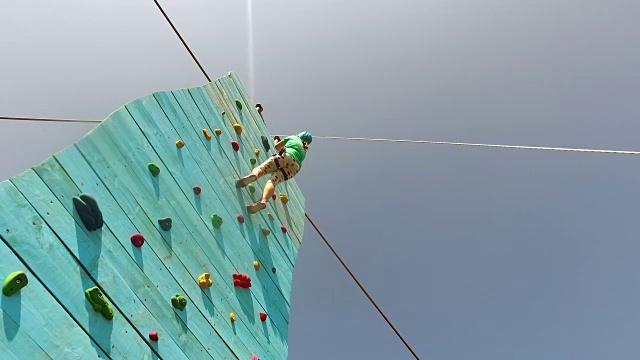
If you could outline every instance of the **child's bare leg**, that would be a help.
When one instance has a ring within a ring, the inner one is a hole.
[[[271,197],[275,192],[275,186],[274,181],[270,179],[266,182],[265,186],[261,200],[253,204],[247,206],[247,209],[250,214],[253,214],[266,208],[268,202]]]
[[[277,170],[275,163],[272,158],[269,158],[259,166],[253,169],[250,174],[240,179],[237,183],[237,187],[245,187],[249,184],[256,181],[265,174],[270,174]]]

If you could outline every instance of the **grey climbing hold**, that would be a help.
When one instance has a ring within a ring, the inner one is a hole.
[[[158,222],[163,231],[168,231],[171,229],[172,225],[172,219],[167,217],[168,218],[162,218],[158,220]]]
[[[102,214],[100,210],[96,199],[91,195],[87,193],[83,193],[77,197],[73,197],[72,201],[73,201],[74,206],[87,230],[94,231],[102,227],[104,223]]]
[[[276,273],[276,269],[274,266],[272,269],[273,274],[274,273]]]
[[[265,136],[261,136],[262,143],[264,148],[265,148],[265,151],[269,151],[270,149],[270,144],[269,139]]]

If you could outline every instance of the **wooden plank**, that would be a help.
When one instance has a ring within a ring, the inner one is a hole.
[[[217,247],[213,246],[210,241],[202,241],[201,245],[210,255],[222,251],[224,257],[222,262],[230,265],[227,277],[233,272],[245,272],[252,267],[254,257],[246,256],[252,252],[248,244],[234,239],[241,239],[241,235],[231,224],[216,229],[211,225],[210,214],[216,213],[226,219],[234,219],[236,215],[227,213],[223,205],[218,202],[201,202],[203,213],[198,213],[195,204],[176,203],[172,206],[182,208],[181,212],[189,215],[189,221],[193,224],[192,228],[200,233],[196,238],[202,239],[213,238]],[[198,183],[206,183],[206,178],[195,164],[190,164],[191,157],[184,156],[184,163],[180,166],[175,166],[179,161],[173,158],[176,154],[166,151],[166,147],[150,148],[146,142],[140,143],[137,139],[139,130],[130,126],[130,122],[124,122],[116,127],[104,127],[108,131],[113,131],[113,138],[126,139],[115,144],[124,148],[123,152],[135,152],[145,158],[153,158],[169,172],[160,183],[167,186],[164,194],[185,194],[190,191],[196,177]],[[285,325],[289,315],[289,305],[286,299],[272,281],[265,281],[260,283],[262,287],[254,287],[251,292],[263,306],[272,307],[278,310],[285,321],[281,325]],[[156,101],[151,96],[131,102],[127,107],[134,119],[143,123],[151,124],[150,116],[145,108],[141,103],[147,101]],[[155,131],[151,127],[145,130],[145,136],[159,136],[165,131],[166,127],[162,128],[163,132],[159,133]],[[275,313],[271,309],[271,314],[275,320],[279,321]],[[140,162],[137,168],[144,169],[144,162]],[[139,157],[131,157],[131,160],[139,161]],[[232,242],[233,246],[225,245],[225,242]],[[161,121],[159,113],[155,121]],[[155,143],[161,143],[161,139],[156,139]],[[259,275],[268,280],[269,276]],[[214,191],[211,196],[216,196]]]
[[[139,232],[135,227],[127,226],[128,218],[122,214],[122,210],[115,201],[109,202],[107,196],[99,198],[104,208],[105,225],[101,230],[101,241],[107,245],[101,259],[107,259],[116,269],[126,273],[125,279],[132,281],[127,284],[133,292],[155,318],[158,324],[152,329],[163,335],[163,356],[172,357],[167,348],[184,352],[186,356],[205,358],[204,347],[215,358],[232,355],[230,351],[222,351],[227,345],[221,341],[211,344],[209,337],[211,327],[207,320],[197,311],[181,311],[174,309],[170,302],[170,298],[177,293],[184,295],[183,290],[155,254],[146,246],[138,249],[132,245],[129,239],[132,234]],[[74,212],[71,197],[82,192],[60,166],[54,158],[50,158],[34,169],[71,216]],[[147,334],[150,328],[139,327],[140,333]],[[146,237],[146,243],[155,240],[152,233]],[[92,190],[105,187],[98,183]],[[85,188],[94,184],[80,183]],[[175,349],[166,344],[175,343]],[[154,270],[144,272],[145,268]],[[110,287],[110,293],[116,290]],[[89,237],[92,233],[85,232]],[[112,296],[117,299],[117,293]]]
[[[106,134],[104,127],[99,127],[79,142],[77,146],[89,163],[101,165],[93,168],[105,182],[113,181],[117,178],[122,178],[119,186],[126,187],[140,199],[144,200],[146,195],[153,199],[153,206],[157,207],[163,216],[170,216],[174,221],[186,224],[176,229],[184,229],[184,235],[176,236],[173,245],[173,249],[175,253],[179,252],[176,242],[183,243],[185,247],[199,245],[211,237],[198,228],[204,226],[198,223],[192,223],[189,215],[193,213],[193,210],[184,210],[186,207],[173,199],[166,196],[178,191],[174,182],[171,188],[164,190],[173,183],[161,180],[156,185],[146,169],[146,163],[153,161],[161,164],[157,157],[150,158],[145,156],[142,161],[135,158],[141,156],[138,150],[134,151],[125,150],[120,155],[112,154],[107,158],[102,155],[116,146]],[[231,272],[236,271],[226,263],[218,252],[208,253],[202,252],[198,254],[203,259],[197,261],[201,264],[207,264],[208,268],[202,267],[202,272],[209,271],[214,279],[223,279],[217,283],[229,288],[228,292],[233,295],[226,300],[233,304],[238,304],[238,297],[245,298],[239,295],[226,280]],[[234,311],[238,315],[242,310],[246,318],[250,320],[255,318],[253,307],[245,308],[240,305],[222,310],[227,313]],[[286,333],[281,334],[279,329],[275,336],[286,343]],[[188,266],[193,262],[188,260],[183,263]],[[117,113],[117,115],[127,117],[126,113]],[[129,117],[123,121],[134,122]],[[133,169],[132,173],[124,170],[128,168]],[[193,273],[197,273],[198,271],[189,270]],[[266,312],[270,313],[270,306]],[[276,317],[270,316],[273,321]],[[135,142],[135,146],[141,146]],[[285,332],[288,327],[284,326]],[[204,189],[203,193],[208,190]]]
[[[114,307],[114,319],[109,321],[94,311],[86,301],[84,290],[97,285],[92,278],[83,270],[43,219],[30,205],[14,185],[9,180],[0,184],[0,202],[8,211],[0,211],[0,229],[3,229],[2,238],[13,251],[21,256],[41,282],[46,284],[50,292],[92,339],[112,358],[127,359],[132,354],[136,354],[136,358],[151,359],[152,351],[142,338],[135,336],[135,331],[116,307]],[[97,267],[97,260],[91,267]]]
[[[76,148],[70,148],[57,155],[56,158],[76,184],[82,187],[76,191],[88,192],[96,196],[105,207],[104,216],[108,219],[122,219],[115,228],[108,225],[118,239],[128,239],[131,233],[139,232],[145,235],[146,240],[138,255],[133,254],[139,266],[155,270],[145,273],[164,295],[169,296],[179,292],[188,299],[188,309],[194,309],[198,311],[175,312],[180,316],[186,317],[185,321],[190,327],[199,326],[204,329],[213,328],[226,344],[222,344],[216,337],[211,340],[209,346],[229,346],[238,357],[242,358],[248,355],[270,351],[270,348],[265,349],[257,343],[250,331],[246,331],[249,335],[248,340],[236,335],[226,319],[229,315],[220,313],[220,308],[215,306],[208,297],[203,295],[195,280],[202,272],[197,263],[191,274],[183,264],[187,261],[192,262],[196,260],[193,244],[189,242],[188,246],[173,245],[172,236],[181,233],[177,231],[186,228],[174,219],[171,231],[165,232],[159,226],[157,220],[168,215],[158,211],[155,200],[144,202],[143,193],[138,192],[134,196],[125,186],[119,186],[119,178],[112,181],[104,181],[98,177]],[[183,250],[187,253],[182,258],[175,256],[177,250]],[[208,322],[201,326],[199,318],[203,318]],[[94,166],[109,166],[93,161]],[[242,328],[245,324],[241,321],[235,326]],[[46,168],[46,173],[57,173]],[[166,275],[164,268],[169,272],[170,276]],[[244,347],[243,341],[247,346],[251,351]]]
[[[10,180],[25,195],[33,208],[44,218],[48,225],[58,236],[77,260],[86,267],[104,290],[104,295],[130,319],[140,331],[141,337],[146,337],[149,331],[156,331],[160,334],[165,334],[161,351],[162,357],[181,358],[194,354],[204,357],[203,350],[198,348],[198,343],[190,338],[194,336],[188,332],[180,333],[180,327],[169,320],[173,315],[172,307],[154,291],[155,287],[133,262],[124,255],[122,247],[108,228],[104,227],[100,230],[92,232],[87,231],[76,213],[67,212],[73,210],[72,197],[80,193],[66,192],[59,194],[66,203],[62,204],[32,169],[24,173]],[[178,338],[173,333],[177,333],[183,335]]]

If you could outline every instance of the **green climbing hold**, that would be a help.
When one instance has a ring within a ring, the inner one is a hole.
[[[153,176],[157,176],[160,172],[160,168],[154,163],[150,163],[149,162],[148,167]]]
[[[251,157],[250,162],[253,166],[254,165],[256,164],[256,159],[252,158]]]
[[[218,215],[217,214],[213,214],[211,217],[212,224],[215,228],[219,228],[222,224],[223,223],[223,219]]]
[[[241,101],[236,99],[235,101],[236,105],[239,108],[237,109],[242,109],[243,106],[242,105]]]
[[[108,320],[112,320],[114,316],[113,311],[111,307],[107,302],[99,288],[96,286],[86,290],[85,293],[87,299],[92,306],[95,312],[99,312]]]
[[[250,192],[253,193],[256,191],[255,186],[253,184],[249,184],[247,187]]]
[[[176,296],[172,296],[171,301],[173,306],[178,309],[183,311],[187,304],[187,302],[186,298],[179,294],[174,295]]]
[[[10,296],[14,294],[24,287],[28,284],[28,280],[26,274],[22,271],[18,271],[10,274],[6,279],[3,286],[2,291],[5,296]]]

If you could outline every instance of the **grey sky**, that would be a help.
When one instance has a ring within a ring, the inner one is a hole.
[[[639,243],[637,235],[637,157],[316,140],[299,176],[309,213],[423,359],[637,359],[640,349],[640,291],[637,285]],[[640,38],[640,1],[517,0],[459,1],[255,1],[255,84],[249,80],[247,1],[163,0],[164,7],[213,79],[233,69],[249,87],[255,85],[255,100],[264,103],[266,120],[272,133],[295,133],[305,128],[317,135],[362,136],[639,150]],[[0,11],[0,115],[102,118],[127,102],[155,91],[202,85],[205,80],[151,1],[59,1],[4,2]],[[289,342],[291,359],[409,359],[409,355],[308,225],[295,272]],[[93,125],[0,122],[0,127],[0,180],[14,176],[85,135]]]

